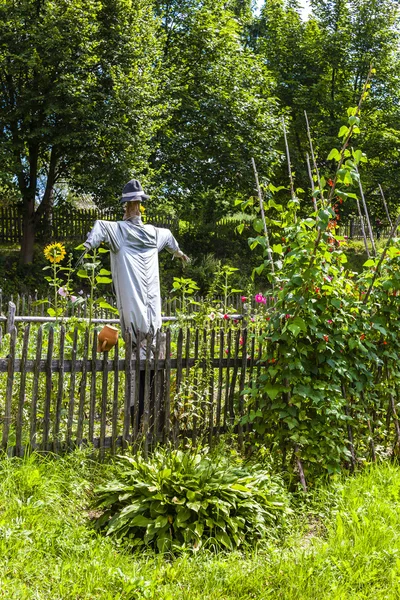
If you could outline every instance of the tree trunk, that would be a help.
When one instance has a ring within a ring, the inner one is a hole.
[[[27,264],[33,262],[33,258],[35,237],[35,221],[34,200],[30,199],[24,203],[22,234],[21,246],[20,261],[23,264]]]

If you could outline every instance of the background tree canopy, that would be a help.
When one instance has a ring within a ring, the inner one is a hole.
[[[234,211],[234,201],[255,194],[250,158],[254,156],[262,179],[287,184],[280,116],[285,113],[296,184],[305,189],[309,186],[305,157],[308,147],[304,114],[307,110],[322,171],[329,175],[331,166],[326,158],[335,141],[348,106],[355,106],[371,61],[377,70],[363,113],[363,127],[355,142],[368,154],[370,165],[364,183],[373,213],[381,214],[377,183],[383,186],[392,211],[397,211],[396,178],[399,162],[400,132],[399,96],[398,3],[393,0],[312,0],[312,12],[304,22],[297,0],[268,0],[257,15],[250,0],[86,0],[0,0],[0,192],[4,201],[19,202],[24,209],[23,262],[32,261],[35,232],[50,216],[55,189],[60,181],[76,192],[88,193],[100,207],[114,206],[124,183],[132,177],[140,178],[152,194],[150,206],[165,208],[198,225],[197,231]]]

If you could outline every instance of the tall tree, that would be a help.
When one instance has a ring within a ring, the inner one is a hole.
[[[369,190],[377,189],[377,180],[384,175],[392,190],[399,159],[400,116],[398,107],[400,98],[398,36],[398,0],[312,0],[312,14],[306,22],[302,22],[297,4],[286,0],[269,0],[264,6],[253,28],[252,45],[277,80],[277,95],[290,116],[290,143],[294,167],[302,184],[307,185],[308,180],[304,157],[308,147],[304,115],[306,109],[311,124],[320,159],[328,174],[330,166],[325,160],[331,148],[337,144],[337,133],[346,120],[346,109],[358,102],[369,65],[373,62],[378,74],[373,77],[369,100],[363,106],[361,135],[352,142],[365,150],[371,158],[371,167],[365,180]]]
[[[157,150],[154,154],[153,165],[162,178],[162,188],[174,202],[182,214],[207,221],[225,214],[233,205],[233,197],[251,193],[254,186],[250,160],[253,155],[264,172],[268,173],[278,157],[275,148],[279,132],[273,82],[267,70],[250,49],[246,48],[244,25],[248,23],[248,2],[225,2],[221,0],[160,0],[157,4],[165,33],[164,64],[168,91],[172,107],[170,119],[159,131],[157,137]]]
[[[23,209],[23,232],[21,258],[24,263],[32,262],[35,234],[39,224],[51,207],[53,187],[60,178],[69,178],[73,186],[94,192],[99,197],[119,188],[132,171],[141,172],[146,167],[150,141],[157,123],[159,96],[157,77],[161,38],[150,0],[0,0],[0,160],[7,165],[18,183]]]

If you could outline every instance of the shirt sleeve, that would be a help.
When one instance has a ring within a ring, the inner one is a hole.
[[[178,243],[172,234],[170,230],[162,228],[155,228],[157,236],[157,248],[159,253],[165,248],[169,252],[175,257],[179,257],[183,254],[180,249]]]
[[[89,249],[96,248],[103,242],[109,247],[112,252],[117,253],[120,249],[123,242],[122,233],[120,228],[118,222],[107,221],[101,220],[97,220],[88,235],[87,239],[84,244],[85,247]]]

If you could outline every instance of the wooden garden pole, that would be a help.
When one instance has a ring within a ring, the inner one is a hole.
[[[307,152],[306,156],[308,172],[310,180],[312,193],[312,197],[314,209],[315,212],[317,212],[317,208],[316,199],[314,196],[314,188],[315,190],[314,182],[311,169],[310,160],[309,154]]]
[[[365,248],[368,259],[370,256],[368,245],[367,238],[364,225],[363,216],[361,210],[360,204],[358,198],[356,200],[358,212],[360,220],[360,224],[364,243]]]
[[[264,233],[266,240],[267,251],[272,273],[275,273],[271,248],[270,247],[269,237],[267,228],[266,223],[264,210],[262,193],[259,182],[258,174],[254,158],[251,159],[255,177],[256,184],[259,200],[262,221],[263,223]]]
[[[376,248],[375,246],[373,233],[371,225],[368,211],[367,206],[364,195],[362,184],[357,165],[355,165],[355,170],[359,177],[359,185],[360,193],[363,205],[366,218],[368,227],[369,234],[374,254],[376,257]]]
[[[381,184],[378,184],[380,191],[386,214],[391,228],[393,226],[392,222],[388,209],[384,194],[382,189]]]
[[[289,149],[286,132],[284,117],[282,115],[282,123],[284,138],[286,154],[288,167],[289,181],[290,181],[291,197],[293,201],[295,198],[294,185],[292,172],[291,167],[291,162]]]

